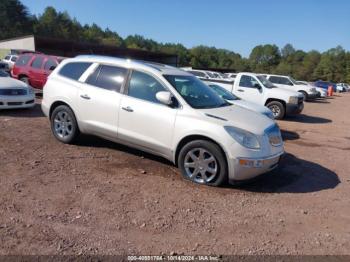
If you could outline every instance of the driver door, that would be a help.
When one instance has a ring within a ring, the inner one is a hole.
[[[170,156],[172,153],[172,141],[176,116],[178,109],[160,103],[156,98],[156,94],[160,91],[168,91],[164,86],[161,81],[150,75],[139,71],[132,71],[129,81],[127,85],[125,94],[122,96],[119,110],[118,129],[118,138],[128,143],[165,156]]]
[[[260,104],[264,103],[263,102],[263,94],[264,90],[263,88],[256,78],[253,77],[248,75],[242,75],[240,79],[239,85],[235,94],[236,95],[242,99],[245,100],[255,103]]]

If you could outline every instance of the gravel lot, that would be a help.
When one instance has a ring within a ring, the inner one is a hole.
[[[154,156],[97,138],[84,136],[74,145],[65,145],[57,142],[51,134],[48,121],[42,114],[39,104],[32,110],[0,111],[0,254],[187,254],[350,254],[350,104],[350,94],[338,94],[329,99],[306,103],[305,109],[302,115],[279,122],[285,141],[286,154],[279,169],[263,176],[249,185],[221,188],[214,188],[196,185],[182,179],[177,169],[165,160]]]

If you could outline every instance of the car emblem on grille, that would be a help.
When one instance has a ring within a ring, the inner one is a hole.
[[[14,95],[18,95],[18,91],[14,90],[12,90],[11,94]]]

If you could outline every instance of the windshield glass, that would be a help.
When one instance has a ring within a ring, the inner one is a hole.
[[[295,85],[297,85],[297,81],[291,77],[289,77],[290,81]]]
[[[263,76],[260,75],[258,76],[257,77],[262,84],[267,88],[274,88],[275,86],[268,80]]]
[[[209,86],[221,97],[226,100],[239,100],[239,98],[234,95],[230,92],[224,88],[218,85],[210,84]]]
[[[0,70],[0,77],[9,77],[9,74],[5,72]]]
[[[177,91],[191,107],[198,109],[211,108],[216,108],[231,105],[217,94],[217,93],[204,83],[194,76],[176,75],[164,75],[165,78]]]

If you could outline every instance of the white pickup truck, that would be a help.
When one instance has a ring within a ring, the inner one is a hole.
[[[285,88],[291,90],[296,91],[302,94],[304,98],[304,102],[306,100],[314,99],[318,97],[318,93],[315,87],[314,87],[307,85],[298,84],[296,80],[289,76],[277,75],[272,75],[266,74],[268,75],[262,75],[264,76],[271,82],[278,87],[283,88]]]
[[[267,107],[271,110],[274,115],[275,119],[283,119],[287,115],[294,114],[298,114],[302,111],[304,107],[303,100],[303,95],[295,91],[288,90],[283,88],[278,88],[275,86],[263,76],[252,73],[238,73],[234,82],[229,84],[224,83],[220,83],[220,85],[240,98],[247,101],[262,105]],[[205,81],[210,83],[210,80]]]

